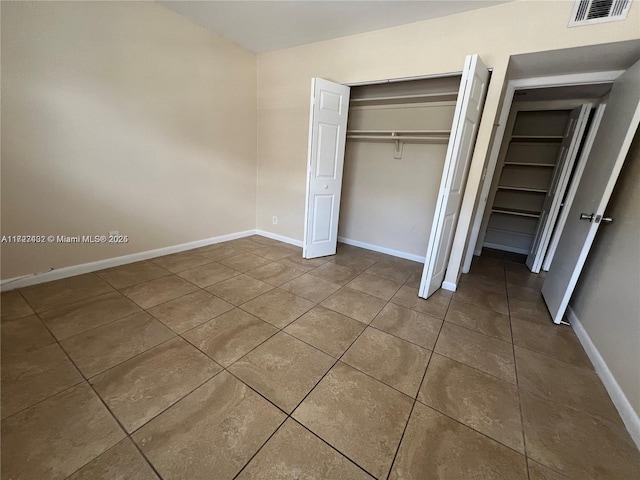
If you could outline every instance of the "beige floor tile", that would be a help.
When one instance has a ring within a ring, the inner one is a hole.
[[[422,269],[422,265],[417,263],[399,259],[390,259],[387,257],[366,270],[367,273],[377,275],[381,277],[386,278],[398,283],[402,284],[406,282],[412,274],[418,270]]]
[[[524,454],[523,433],[517,387],[510,383],[434,353],[419,393],[418,400],[454,419]]]
[[[293,417],[331,445],[376,477],[384,477],[388,472],[405,426],[413,403],[410,398],[366,375],[342,363],[337,363],[294,412]]]
[[[272,262],[272,263],[250,271],[247,274],[251,276],[274,286],[278,286],[290,281],[299,276],[307,272],[303,269],[290,266],[277,262]]]
[[[509,309],[511,317],[516,317],[520,319],[539,323],[550,326],[553,324],[552,319],[546,305],[542,299],[539,299],[535,302],[522,300],[517,298],[509,298]]]
[[[235,308],[231,304],[205,291],[199,290],[175,299],[157,306],[150,308],[148,312],[177,333],[182,333],[224,313]]]
[[[110,368],[171,338],[175,333],[146,313],[142,312],[88,331],[62,341],[60,344],[69,355],[75,364],[86,377],[91,377]]]
[[[416,311],[433,316],[440,319],[444,318],[451,300],[451,296],[449,292],[445,292],[441,290],[436,291],[430,298],[426,299],[418,297],[418,289],[409,287],[404,285],[400,289],[391,300],[391,302]]]
[[[327,281],[335,284],[344,285],[356,277],[360,273],[359,271],[346,266],[339,265],[333,262],[328,262],[315,269],[310,272],[310,275],[321,278]]]
[[[32,315],[10,320],[3,320],[0,328],[1,342],[0,340],[2,354],[15,354],[15,353],[32,351],[51,344],[55,342],[55,339],[49,332],[37,315]]]
[[[353,463],[330,447],[292,419],[288,419],[252,460],[237,478],[241,480],[297,480],[301,479],[334,480],[342,479],[357,480],[364,480],[373,478]]]
[[[363,323],[321,306],[316,306],[297,320],[285,328],[286,332],[336,358],[342,355],[355,339],[367,327]]]
[[[388,303],[379,314],[370,324],[379,329],[408,341],[419,345],[428,349],[433,350],[435,344],[443,321],[434,317],[411,310],[392,303]]]
[[[436,479],[495,480],[499,479],[510,480],[527,480],[525,457],[509,448],[417,402],[414,408],[389,478],[394,480],[405,479]]]
[[[313,307],[314,303],[297,296],[287,291],[276,288],[242,305],[242,309],[279,328],[283,328]]]
[[[591,369],[574,367],[565,363],[520,347],[515,346],[515,355],[519,387],[526,389],[533,393],[550,401],[581,410],[596,416],[615,420],[619,418],[617,411],[597,374]]]
[[[48,327],[58,340],[62,340],[94,328],[142,311],[136,304],[118,292],[112,292],[93,297],[65,306],[46,311],[39,315],[43,322]]]
[[[246,312],[239,309],[234,309],[207,322],[185,333],[183,337],[226,368],[231,364],[278,331],[275,327]]]
[[[121,289],[156,279],[170,274],[170,272],[150,261],[144,261],[124,265],[103,270],[96,272],[96,275],[110,284],[117,289]]]
[[[414,271],[409,278],[405,281],[404,285],[405,285],[412,288],[419,289],[421,282],[422,275],[422,271]]]
[[[388,301],[392,298],[402,285],[400,283],[381,277],[371,274],[363,273],[347,284],[348,287]]]
[[[470,270],[469,276],[484,278],[491,280],[505,282],[505,271],[504,262],[482,256],[484,257],[474,257]]]
[[[229,267],[223,265],[219,263],[213,262],[193,268],[178,273],[179,276],[196,285],[202,288],[205,288],[236,276],[238,272]]]
[[[146,309],[160,304],[197,290],[196,286],[175,275],[170,275],[153,280],[124,289],[121,292],[141,307]]]
[[[260,393],[280,408],[290,413],[328,370],[334,364],[335,359],[283,332],[279,332],[229,367],[229,371]]]
[[[320,302],[336,291],[341,288],[341,285],[328,281],[319,277],[308,274],[304,274],[280,286],[280,288],[288,291],[313,302],[318,303]]]
[[[529,476],[529,480],[567,480],[567,477],[556,472],[530,459],[527,460],[528,466]]]
[[[204,265],[212,262],[212,260],[202,255],[188,251],[155,258],[150,261],[173,273],[178,273],[182,271]]]
[[[113,288],[106,282],[93,273],[86,274],[45,283],[20,289],[20,292],[35,311],[40,312],[79,301],[91,296],[96,296],[105,293],[113,291]]]
[[[2,352],[1,410],[2,418],[6,418],[51,396],[83,381],[83,377],[74,366],[58,344],[52,344],[30,352],[22,352],[12,355]]]
[[[124,433],[96,395],[86,383],[82,383],[11,417],[2,422],[2,476],[7,479],[63,479],[113,446],[125,437]]]
[[[302,249],[291,245],[285,244],[280,243],[280,244],[263,247],[257,249],[252,251],[253,254],[258,255],[273,261],[296,254],[296,255],[301,256],[302,254]]]
[[[125,439],[89,463],[77,472],[71,476],[68,480],[153,480],[158,478],[151,467],[133,444],[130,439]]]
[[[516,298],[522,300],[536,303],[540,302],[544,302],[541,293],[540,289],[534,288],[513,284],[507,284],[507,290],[509,298],[512,299]]]
[[[512,339],[510,321],[508,316],[500,314],[493,310],[462,302],[454,296],[445,317],[445,321],[471,329],[492,337],[511,343]]]
[[[266,246],[267,245],[278,245],[282,243],[277,240],[266,237],[259,235],[250,235],[252,236],[244,237],[244,239]]]
[[[228,279],[211,286],[206,290],[234,305],[238,306],[274,288],[272,285],[261,281],[247,275],[242,274]]]
[[[284,414],[227,372],[222,372],[133,434],[133,438],[164,480],[175,480],[209,478],[215,473],[216,478],[233,478],[286,418]]]
[[[511,344],[456,325],[445,322],[435,347],[435,352],[497,377],[515,384],[516,380],[515,364],[513,356],[513,348]]]
[[[347,364],[414,398],[417,393],[431,355],[430,351],[374,328],[368,327],[347,351],[341,360]]]
[[[505,262],[505,267],[506,279],[507,283],[524,286],[540,290],[544,282],[544,278],[542,275],[533,273],[523,264],[518,264],[509,262]]]
[[[337,265],[347,267],[355,271],[360,272],[364,271],[376,263],[376,259],[356,252],[346,253],[347,254],[337,255],[332,257],[331,261]]]
[[[465,287],[470,289],[474,289],[502,295],[506,295],[507,293],[506,284],[504,278],[504,274],[501,279],[496,279],[478,275],[467,275],[463,274],[460,278],[458,288]]]
[[[351,289],[347,287],[344,287],[330,296],[321,303],[321,305],[348,316],[363,323],[370,323],[385,305],[385,301],[376,297]]]
[[[320,257],[312,259],[306,259],[299,255],[294,254],[280,259],[279,258],[278,262],[288,266],[294,267],[305,270],[307,272],[316,268],[330,261],[331,257]]]
[[[269,264],[272,262],[266,258],[248,253],[244,253],[236,256],[223,258],[219,263],[235,270],[239,272],[244,273]]]
[[[486,309],[492,310],[499,314],[505,315],[509,315],[508,303],[506,294],[499,294],[488,291],[474,284],[460,285],[454,294],[454,299],[465,303],[474,305]]]
[[[130,433],[142,426],[154,417],[222,370],[220,366],[180,337],[168,341],[141,354],[91,379],[91,383],[96,391],[123,426]]]
[[[552,323],[546,324],[541,324],[519,319],[513,316],[511,321],[514,344],[551,357],[564,362],[578,367],[592,369],[590,361],[578,339],[571,327],[564,325],[556,325]]]
[[[586,413],[544,400],[524,390],[521,393],[522,410],[528,457],[571,478],[603,478],[620,480],[640,478],[640,454],[620,420],[613,422],[598,419]]]
[[[225,258],[236,256],[241,254],[248,253],[256,247],[245,244],[234,245],[230,242],[225,242],[225,243],[200,250],[196,252],[215,261],[219,261]]]
[[[3,320],[8,319],[13,319],[30,315],[34,313],[30,306],[27,303],[17,289],[12,291],[1,293],[0,308],[1,317]]]

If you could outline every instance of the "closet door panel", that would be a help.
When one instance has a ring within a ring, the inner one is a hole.
[[[343,171],[347,121],[350,89],[345,86],[321,79],[312,79],[312,86],[306,200],[304,241],[303,246],[303,258],[313,258],[335,254],[337,246],[337,235]]]
[[[489,77],[489,73],[476,54],[466,58],[461,85],[443,172],[436,211],[431,230],[419,294],[422,298],[427,298],[437,290],[442,284],[452,245],[460,207],[484,102]]]

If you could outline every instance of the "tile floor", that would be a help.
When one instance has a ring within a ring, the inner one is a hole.
[[[416,297],[422,265],[341,244],[337,256],[306,261],[298,248],[255,236],[2,294],[2,479],[366,479],[616,479],[640,479],[640,456],[570,326],[553,326],[539,294],[542,278],[503,258],[484,256],[475,260],[471,274],[464,276],[456,294],[440,291],[427,301]]]

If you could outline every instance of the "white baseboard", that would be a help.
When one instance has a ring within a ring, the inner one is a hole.
[[[417,255],[399,251],[380,246],[374,245],[359,241],[350,239],[343,237],[338,237],[339,242],[358,247],[374,251],[409,260],[415,261],[420,263],[424,263],[426,257]]]
[[[576,334],[591,361],[594,366],[596,372],[602,381],[606,389],[618,411],[625,425],[637,447],[640,449],[640,417],[632,406],[610,370],[575,313],[570,306],[567,307],[566,315]]]
[[[445,282],[447,281],[443,282],[441,287],[442,289],[454,292],[456,291],[457,285],[451,282]]]
[[[287,237],[266,231],[262,230],[255,230],[255,234],[266,237],[271,239],[276,240],[299,247],[303,247],[303,243],[301,240],[297,240]]]
[[[488,248],[497,250],[506,251],[512,253],[522,254],[527,255],[530,253],[529,250],[506,246],[498,244],[495,244],[486,242],[481,246]]]
[[[255,229],[241,232],[234,233],[157,249],[106,259],[88,263],[55,269],[48,271],[4,280],[0,282],[0,291],[6,291],[69,277],[126,264],[188,250],[245,237],[256,234]]]

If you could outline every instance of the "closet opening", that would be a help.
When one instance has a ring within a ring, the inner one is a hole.
[[[350,87],[318,78],[312,79],[303,258],[313,258],[336,254],[339,229],[342,242],[405,258],[425,261],[418,294],[425,299],[440,288],[455,289],[455,285],[448,285],[444,280],[456,229],[490,74],[477,55],[468,55],[461,74],[354,86],[353,96]],[[350,170],[348,184],[343,182],[345,163]],[[343,201],[343,190],[347,192]]]
[[[340,242],[392,255],[424,264],[432,224],[461,80],[460,73],[451,76],[399,81],[390,83],[362,85],[351,87],[338,232]]]
[[[485,250],[492,256],[509,253],[511,261],[526,264],[533,274],[549,270],[572,201],[589,153],[589,148],[597,130],[611,83],[516,90],[502,140],[478,238],[476,254],[484,254]]]

